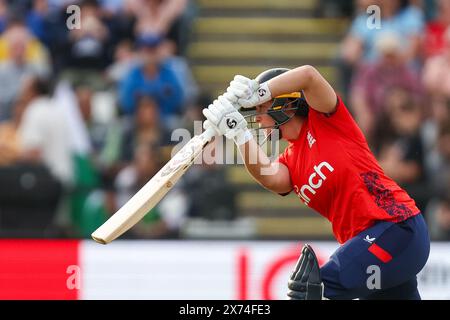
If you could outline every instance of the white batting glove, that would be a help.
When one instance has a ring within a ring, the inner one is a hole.
[[[202,111],[207,120],[204,122],[203,126],[205,129],[212,127],[215,129],[218,135],[224,135],[229,139],[233,139],[237,145],[241,145],[249,141],[253,137],[247,126],[247,122],[241,114],[236,109],[230,101],[223,96],[219,96],[215,101]]]
[[[225,97],[232,102],[235,103],[244,108],[250,108],[259,105],[272,99],[271,93],[268,86],[268,81],[260,85],[256,80],[247,78],[237,74],[231,82],[226,92]]]

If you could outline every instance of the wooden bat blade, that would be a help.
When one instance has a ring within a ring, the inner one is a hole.
[[[214,135],[214,129],[209,129],[200,135],[194,137],[148,182],[127,202],[112,216],[91,235],[96,242],[103,244],[107,244],[120,236],[141,220],[164,196],[175,184],[192,164],[196,158],[203,150]]]

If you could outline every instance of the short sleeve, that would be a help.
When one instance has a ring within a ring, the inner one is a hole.
[[[291,146],[288,146],[284,151],[284,152],[279,155],[279,157],[274,161],[277,162],[278,162],[284,165],[288,168],[289,172],[291,172],[291,170],[288,164],[289,164],[289,157],[291,153]],[[285,196],[289,195],[292,191],[292,190],[286,193],[279,193],[279,195],[284,196]]]
[[[288,148],[286,148],[283,153],[281,153],[277,159],[275,161],[283,164],[287,166],[288,166],[287,155]]]
[[[358,126],[347,108],[340,97],[337,94],[337,102],[336,109],[333,113],[329,114],[322,113],[311,108],[310,111],[310,125],[317,129],[318,132],[333,136],[337,136],[346,140],[355,142],[359,144],[367,144],[366,140],[361,130]]]

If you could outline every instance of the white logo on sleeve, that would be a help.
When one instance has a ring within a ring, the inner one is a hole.
[[[310,149],[312,146],[316,141],[316,140],[312,135],[309,130],[307,133],[307,138],[309,146]]]
[[[310,197],[316,194],[316,190],[320,188],[323,182],[327,179],[327,175],[322,172],[324,166],[330,173],[334,171],[334,168],[327,162],[321,162],[318,166],[314,166],[314,171],[310,176],[308,180],[308,184],[301,186],[300,189],[295,184],[294,189],[300,199],[307,205],[308,205],[310,201]],[[317,174],[320,178],[315,181]]]

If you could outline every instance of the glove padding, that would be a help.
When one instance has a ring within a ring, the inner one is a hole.
[[[243,116],[239,113],[230,101],[223,96],[219,96],[215,101],[202,111],[207,120],[204,122],[203,126],[205,129],[212,127],[215,129],[218,135],[224,135],[229,139],[234,139],[237,144],[240,145],[245,143],[253,137],[247,127],[247,122]]]
[[[256,80],[247,78],[240,75],[236,75],[230,84],[225,95],[227,99],[243,108],[249,108],[254,107],[268,101],[272,99],[271,93],[268,86],[268,83],[266,82],[260,85]]]
[[[310,245],[307,244],[303,247],[301,256],[297,263],[288,283],[289,290],[287,294],[291,300],[321,300],[323,295],[323,289],[319,265],[318,261],[314,252]]]

